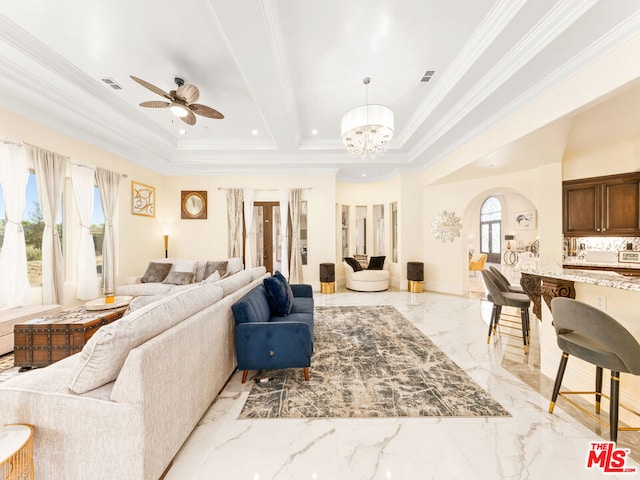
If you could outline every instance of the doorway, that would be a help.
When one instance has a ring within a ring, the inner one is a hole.
[[[487,254],[487,263],[501,263],[501,206],[499,200],[494,197],[488,197],[483,203],[480,212],[480,253]]]
[[[268,272],[274,273],[277,270],[281,270],[282,262],[281,246],[282,242],[280,223],[280,207],[279,202],[254,202],[253,209],[253,219],[251,232],[253,243],[253,250],[254,266],[264,266]],[[289,265],[291,249],[291,221],[289,216],[287,223],[288,241],[289,248],[285,260]],[[246,240],[246,229],[243,229],[244,247],[243,255],[245,254],[248,243]],[[243,256],[243,261],[246,261]]]

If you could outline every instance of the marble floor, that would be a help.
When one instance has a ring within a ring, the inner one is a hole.
[[[252,383],[242,385],[237,372],[210,408],[176,457],[165,480],[228,479],[266,480],[455,479],[553,479],[640,478],[640,467],[634,459],[627,458],[626,466],[637,468],[636,474],[610,474],[598,469],[586,469],[590,442],[605,442],[609,435],[601,436],[599,428],[576,416],[576,410],[558,403],[553,415],[547,413],[551,380],[539,374],[539,349],[537,345],[537,320],[532,323],[532,349],[526,357],[518,340],[503,336],[487,344],[486,337],[490,306],[482,297],[480,277],[475,277],[469,297],[430,293],[412,294],[405,291],[390,291],[379,293],[358,293],[341,290],[331,295],[315,294],[316,305],[393,305],[511,413],[507,418],[397,418],[237,420]],[[638,432],[620,432],[619,445],[629,448],[634,458],[639,461]]]

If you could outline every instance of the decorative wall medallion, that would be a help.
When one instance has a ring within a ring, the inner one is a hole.
[[[443,211],[442,213],[438,213],[432,223],[432,233],[436,239],[441,239],[443,243],[446,242],[453,242],[455,237],[460,237],[460,230],[463,228],[460,222],[461,218],[456,216],[454,212]]]
[[[181,191],[181,219],[207,219],[207,191]]]

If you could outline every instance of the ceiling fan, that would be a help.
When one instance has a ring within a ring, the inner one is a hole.
[[[141,85],[155,93],[167,99],[169,101],[147,101],[140,103],[140,106],[150,108],[170,108],[171,112],[189,125],[193,125],[197,122],[194,113],[205,117],[217,119],[223,119],[224,115],[212,108],[205,105],[195,103],[199,97],[199,90],[196,86],[184,83],[183,79],[178,77],[174,78],[177,88],[176,90],[172,90],[168,93],[144,80],[131,75],[132,79]]]

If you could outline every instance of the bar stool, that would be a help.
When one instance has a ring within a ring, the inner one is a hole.
[[[531,302],[530,298],[525,294],[510,292],[501,288],[499,280],[495,276],[490,270],[485,269],[481,271],[486,288],[489,292],[487,299],[493,303],[493,307],[489,327],[487,343],[490,343],[491,334],[496,332],[501,315],[503,306],[515,307],[520,309],[520,322],[521,327],[524,353],[528,354],[529,348],[530,326],[529,313],[529,309]],[[507,333],[503,335],[512,336],[518,338],[518,336]]]
[[[408,290],[411,293],[423,293],[424,277],[424,262],[407,262],[407,268]]]
[[[493,266],[488,267],[494,274],[501,283],[501,287],[504,286],[503,290],[510,291],[514,293],[525,293],[521,286],[511,285],[510,281],[504,276],[500,270]]]
[[[335,293],[335,263],[321,263],[319,266],[319,273],[321,285],[321,294],[331,294]]]
[[[640,375],[640,344],[629,331],[613,318],[601,310],[579,301],[563,297],[556,297],[551,302],[551,308],[558,346],[563,352],[556,378],[548,412],[553,413],[553,411],[558,395],[581,394],[595,394],[595,411],[599,415],[601,397],[609,398],[609,419],[610,441],[616,442],[618,430],[629,430],[638,431],[640,428],[626,427],[618,427],[618,414],[620,406],[639,416],[639,413],[619,403],[620,372]],[[569,355],[573,355],[596,366],[595,392],[568,392],[560,390]],[[602,394],[603,369],[611,370],[610,395]],[[608,425],[594,414],[585,410],[570,399],[565,397],[567,401],[602,424]]]

